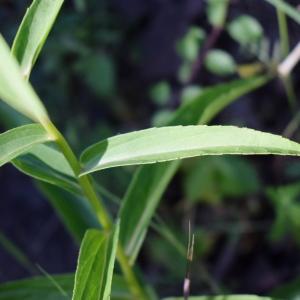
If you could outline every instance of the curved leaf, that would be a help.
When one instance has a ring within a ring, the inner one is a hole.
[[[259,154],[271,154],[300,156],[300,144],[289,140],[279,136],[246,128],[240,128],[232,126],[211,126],[199,125],[197,126],[174,126],[158,128],[153,128],[120,135],[110,138],[94,145],[87,149],[82,155],[81,160],[85,167],[81,175],[112,167],[131,165],[146,164],[206,155],[213,155],[236,154],[244,155]]]
[[[0,166],[8,162],[27,151],[32,147],[37,144],[43,143],[51,140],[51,139],[45,130],[40,125],[36,124],[30,124],[13,129],[0,134]]]
[[[18,61],[20,65],[22,74],[25,78],[29,77],[32,68],[41,50],[64,1],[62,0],[34,0],[28,9],[19,28],[13,43],[12,49],[12,53]]]
[[[42,124],[46,127],[49,121],[49,118],[46,110],[44,106],[29,83],[25,81],[23,77],[19,66],[15,58],[11,55],[10,50],[8,46],[2,36],[0,34],[0,98],[9,105],[22,114],[33,120]]]
[[[152,217],[161,198],[169,183],[180,165],[180,160],[170,162],[141,166],[136,172],[124,197],[119,215],[121,220],[120,233],[120,241],[130,259],[130,263],[133,264],[135,260],[145,236]],[[264,84],[270,79],[266,76],[259,76],[248,79],[231,81],[232,82],[211,87],[205,89],[191,100],[180,107],[174,114],[173,119],[166,125],[192,125],[208,123],[219,112],[239,97]]]

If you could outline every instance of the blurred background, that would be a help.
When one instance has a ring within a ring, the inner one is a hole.
[[[233,80],[256,72],[257,60],[271,66],[281,59],[278,53],[278,24],[275,8],[263,0],[231,0],[224,30],[215,31],[206,0],[70,0],[65,3],[32,74],[31,81],[53,118],[78,153],[88,145],[115,134],[163,124],[182,103],[199,94],[204,87]],[[158,209],[159,223],[173,235],[171,241],[163,237],[151,228],[138,260],[147,280],[154,285],[161,295],[180,294],[186,266],[185,252],[188,237],[187,224],[190,219],[195,233],[195,257],[191,268],[192,294],[225,292],[270,294],[277,287],[295,280],[300,274],[300,163],[296,158],[269,157],[213,157],[185,160],[164,196]],[[78,248],[47,201],[40,193],[31,180],[10,165],[0,168],[1,202],[0,207],[0,282],[32,276],[26,265],[17,262],[9,249],[11,240],[34,263],[38,264],[50,274],[75,271]],[[293,74],[294,89],[288,98],[283,85],[277,78],[265,86],[243,97],[224,110],[212,123],[243,126],[279,134],[284,134],[299,142],[299,70],[297,66]],[[27,7],[32,1],[0,0],[0,29],[6,40],[11,44]],[[130,167],[110,170],[97,175],[97,180],[116,196],[122,197],[135,169]],[[243,26],[243,21],[252,28],[253,40],[249,48],[243,41],[243,34],[235,34],[235,27]],[[6,106],[0,106],[0,131],[13,126],[11,115]],[[288,19],[290,46],[295,46],[300,37],[299,25]],[[289,286],[291,293],[300,293],[296,283]],[[201,63],[203,47],[207,47],[207,59]],[[14,115],[14,121],[21,122],[19,115]],[[244,64],[250,65],[250,69],[240,68]],[[295,6],[300,2],[286,1]]]

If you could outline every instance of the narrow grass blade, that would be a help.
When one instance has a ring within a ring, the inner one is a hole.
[[[294,7],[287,2],[289,1],[279,0],[264,0],[273,5],[282,11],[292,19],[298,23],[300,24],[300,12],[296,9],[298,8]]]
[[[22,74],[19,66],[15,58],[11,55],[10,50],[8,46],[2,36],[0,34],[0,98],[9,105],[22,114],[26,116],[32,120],[40,123],[47,127],[48,121],[49,123],[49,118],[46,110],[39,98],[34,91],[30,84],[25,81]]]
[[[112,277],[119,232],[119,224],[117,224],[113,233],[109,234],[96,230],[88,230],[83,240],[80,252],[75,279],[74,290],[72,300],[82,300],[86,299],[95,300],[109,300],[111,288]]]
[[[18,127],[0,134],[0,166],[1,166],[29,150],[35,145],[50,141],[50,138],[46,131],[40,125],[36,124],[32,124]]]
[[[130,260],[131,264],[133,264],[138,253],[147,231],[152,217],[161,198],[169,183],[180,165],[180,161],[169,162],[152,165],[144,165],[137,170],[125,195],[122,204],[120,212],[121,225],[120,230],[120,240]],[[270,78],[266,76],[259,76],[249,79],[232,81],[232,82],[211,87],[206,89],[198,96],[191,101],[185,104],[176,111],[173,118],[167,125],[196,125],[197,123],[204,124],[209,122],[218,113],[224,108],[241,96],[265,84]],[[130,218],[126,217],[130,214]]]
[[[0,231],[0,246],[8,252],[22,267],[31,273],[33,273],[35,269],[34,266],[24,252],[13,242],[9,239]]]
[[[28,78],[32,69],[52,27],[64,1],[62,0],[34,0],[31,5],[27,10],[14,40],[12,48],[12,53],[16,58],[20,64],[22,75],[23,73],[24,78]]]

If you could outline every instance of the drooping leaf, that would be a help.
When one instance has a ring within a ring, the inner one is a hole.
[[[41,101],[29,83],[25,81],[22,74],[19,66],[15,58],[11,55],[10,50],[8,46],[2,36],[0,34],[0,98],[9,105],[22,114],[26,116],[32,120],[40,123],[45,126],[47,126],[49,119],[47,112]]]
[[[263,29],[259,22],[255,19],[252,17],[248,15],[242,15],[230,22],[228,26],[228,31],[231,37],[239,43],[244,46],[247,45],[257,42],[262,38],[263,34]]]
[[[131,264],[133,264],[145,237],[152,217],[161,198],[169,183],[180,165],[180,161],[169,162],[151,165],[146,165],[138,168],[124,197],[119,215],[121,220],[120,233],[120,241],[124,248],[126,253],[130,259]],[[220,85],[202,90],[199,96],[181,106],[175,113],[172,119],[166,125],[178,125],[203,124],[207,123],[218,113],[225,107],[242,95],[252,90],[261,86],[270,79],[264,76],[243,80],[237,80],[230,83]],[[126,217],[130,214],[130,218]]]
[[[262,297],[254,295],[219,295],[217,296],[192,296],[188,298],[191,300],[272,300],[272,298],[266,297]],[[169,298],[165,298],[162,300],[183,300],[183,298],[181,297],[173,297]]]
[[[16,58],[20,65],[21,71],[24,77],[28,78],[32,69],[52,27],[55,20],[59,12],[64,0],[34,0],[29,8],[28,8],[16,35],[12,47],[12,53]]]
[[[34,178],[57,186],[67,190],[77,195],[81,195],[81,190],[75,177],[73,172],[64,156],[57,150],[47,145],[38,145],[33,147],[30,151],[26,152],[25,155],[20,156],[12,161],[13,165],[19,170],[24,173]]]
[[[62,275],[56,275],[52,276],[53,280],[54,280],[60,288],[59,290],[48,278],[44,277],[36,277],[28,279],[15,281],[6,283],[0,285],[0,300],[70,300],[72,296],[73,289],[74,283],[74,274],[66,274]],[[111,300],[129,300],[131,296],[129,292],[126,284],[124,280],[121,276],[116,276],[113,277],[112,290]]]
[[[32,124],[18,127],[0,134],[0,166],[1,166],[27,151],[35,145],[47,142],[51,140],[48,134],[40,125],[36,124]]]
[[[85,231],[91,228],[100,228],[99,223],[86,199],[78,195],[72,194],[66,191],[51,184],[51,185],[44,182],[39,182],[38,184],[39,190],[43,193],[54,208],[60,218],[75,240],[80,243],[84,235]]]
[[[240,128],[232,126],[212,126],[200,125],[194,126],[175,126],[147,129],[124,134],[109,138],[88,148],[81,157],[81,161],[85,167],[82,174],[85,174],[108,168],[120,166],[146,164],[175,160],[191,157],[199,156],[212,155],[237,154],[242,155],[265,154],[287,155],[300,156],[300,144],[289,140],[280,136],[267,133],[246,128]]]
[[[86,299],[95,300],[108,300],[111,292],[111,285],[118,238],[119,230],[119,223],[118,223],[113,233],[109,234],[96,230],[88,230],[84,237],[80,251],[76,274],[75,276],[74,291],[72,300],[82,300]]]
[[[222,50],[216,49],[212,49],[207,55],[205,59],[205,67],[212,73],[217,75],[224,76],[229,75],[235,73],[236,69],[236,65],[234,60],[232,56],[228,53]]]
[[[298,8],[294,7],[287,2],[289,1],[279,0],[265,0],[276,7],[281,10],[292,19],[298,23],[300,24],[300,12],[296,9]]]

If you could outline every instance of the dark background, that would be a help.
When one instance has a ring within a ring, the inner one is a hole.
[[[99,1],[88,0],[84,1],[66,1],[32,74],[31,81],[46,105],[51,116],[65,134],[78,153],[87,145],[111,135],[132,130],[150,127],[153,116],[162,108],[152,101],[149,92],[152,86],[161,81],[169,82],[173,93],[165,106],[171,111],[179,106],[178,96],[181,86],[177,79],[177,74],[181,61],[175,49],[176,43],[192,25],[201,26],[209,35],[210,29],[205,12],[206,2],[202,0],[127,0]],[[159,214],[174,230],[182,242],[187,243],[186,220],[192,218],[195,224],[197,256],[192,267],[192,289],[195,294],[214,292],[212,285],[224,291],[267,294],[276,287],[297,277],[300,272],[300,252],[298,238],[288,232],[275,241],[269,238],[277,211],[265,192],[265,187],[297,182],[300,172],[288,177],[286,169],[298,163],[295,159],[267,157],[243,158],[247,165],[254,166],[259,187],[253,194],[241,197],[222,196],[217,202],[200,199],[192,203],[187,201],[182,183],[189,168],[188,160],[170,186],[159,209]],[[17,171],[9,164],[0,169],[1,200],[0,205],[0,231],[21,249],[33,262],[38,264],[51,274],[75,271],[78,249],[49,204],[40,194],[30,179]],[[275,79],[264,87],[244,97],[226,109],[213,123],[239,125],[281,134],[292,117],[283,87],[279,80]],[[139,260],[148,280],[154,284],[162,294],[181,294],[181,283],[184,276],[185,259],[151,230]],[[232,0],[228,20],[245,13],[252,15],[261,23],[272,48],[278,37],[276,13],[274,7],[262,0]],[[0,30],[10,45],[30,1],[1,0],[0,5]],[[0,246],[0,282],[27,277],[31,275],[6,251]],[[125,168],[103,173],[101,179],[103,184],[116,194],[122,196],[134,170]],[[230,52],[237,62],[242,63],[247,60],[235,41],[224,31],[214,46]],[[222,78],[211,74],[202,68],[193,83],[202,87],[231,80],[236,76]],[[299,41],[299,25],[289,20],[291,47]],[[299,95],[299,68],[295,68],[293,80],[297,96]],[[299,141],[297,130],[292,138]],[[213,285],[205,277],[208,273],[211,278]],[[299,1],[287,1],[296,6]],[[2,121],[2,131],[8,125]]]

